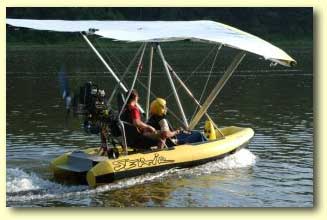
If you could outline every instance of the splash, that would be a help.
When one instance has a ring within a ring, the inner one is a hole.
[[[38,184],[34,184],[33,181],[34,178],[30,175],[26,173],[22,170],[15,168],[17,169],[7,169],[7,181],[6,183],[7,193],[15,193],[21,191],[37,190],[40,186]]]
[[[59,194],[63,194],[71,192],[76,192],[84,190],[89,187],[83,186],[68,186],[56,183],[49,180],[43,179],[34,173],[28,173],[21,169],[17,168],[8,168],[7,171],[7,180],[6,184],[7,194],[7,201],[22,201],[38,199],[47,198],[56,198]]]
[[[247,149],[240,149],[239,151],[222,159],[218,160],[195,167],[187,170],[186,173],[190,173],[194,175],[198,175],[209,174],[223,170],[230,170],[244,168],[251,167],[255,165],[256,161],[256,157],[252,152]]]
[[[255,165],[256,160],[256,156],[250,151],[247,149],[240,149],[240,150],[236,152],[236,153],[222,159],[209,164],[211,168],[215,168],[216,170],[221,169],[235,169],[249,167]]]
[[[148,174],[140,176],[133,178],[126,179],[92,189],[87,186],[82,185],[78,186],[64,185],[46,180],[39,177],[34,173],[28,173],[20,169],[17,168],[13,169],[7,169],[7,202],[22,202],[34,200],[59,200],[65,198],[70,198],[83,196],[88,195],[93,195],[104,192],[125,188],[154,181],[158,179],[168,177],[171,173],[175,172],[175,169],[167,170],[163,172],[159,172],[154,174]]]
[[[254,166],[256,160],[256,156],[246,149],[241,149],[241,150],[220,160],[215,161],[196,167],[185,169],[178,169],[176,168],[152,174],[147,174],[131,178],[121,180],[92,189],[87,186],[78,186],[64,185],[40,178],[36,173],[29,173],[17,168],[13,169],[9,168],[7,171],[7,202],[23,202],[33,200],[60,200],[64,198],[71,198],[84,197],[88,195],[94,195],[105,192],[127,188],[134,186],[163,180],[169,178],[173,178],[177,176],[181,177],[188,175],[201,175],[208,174],[227,169],[236,169]]]

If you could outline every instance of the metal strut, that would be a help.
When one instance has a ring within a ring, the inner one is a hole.
[[[98,57],[111,74],[118,84],[122,90],[126,93],[128,91],[126,87],[117,76],[114,72],[101,55],[89,40],[85,34],[81,32],[81,34],[84,39],[90,47]],[[138,106],[142,114],[144,113],[144,112],[143,108],[139,105]]]
[[[141,64],[143,59],[143,56],[147,45],[145,42],[145,44],[142,51],[138,64],[134,77],[132,84],[127,96],[126,95],[126,99],[122,108],[120,111],[118,118],[120,118],[122,113],[123,113],[124,109],[126,106],[129,98],[132,92],[132,91],[134,88],[138,75],[141,68]]]
[[[245,56],[247,52],[241,51],[236,56],[225,72],[222,77],[217,84],[213,89],[193,119],[190,123],[189,129],[194,129],[194,128],[198,123],[201,119],[204,114],[205,114],[212,103],[226,83],[231,76],[234,72]]]
[[[139,54],[142,50],[142,48],[144,45],[142,44],[135,54],[135,55],[128,65],[125,71],[120,78],[120,82],[124,82],[123,81],[129,72],[129,71],[131,67],[134,63]],[[112,101],[115,96],[116,93],[119,88],[119,83],[116,84],[114,88],[112,94],[111,92],[111,96],[109,98],[108,104],[111,104]],[[121,62],[120,60],[117,61]]]
[[[152,73],[153,57],[153,52],[154,50],[153,45],[151,45],[150,54],[149,70],[148,79],[147,97],[146,102],[146,120],[150,119],[149,118],[149,107],[150,103],[151,89]]]
[[[188,122],[187,120],[182,106],[178,95],[172,78],[169,72],[169,69],[166,61],[161,49],[160,45],[159,44],[157,45],[158,51],[158,52],[161,58],[167,74],[168,79],[173,91],[177,104],[179,108],[180,112],[181,113],[185,128],[187,128],[189,127]]]
[[[196,99],[192,93],[185,84],[179,77],[177,74],[168,63],[167,64],[169,68],[173,74],[174,76],[180,84],[191,98],[198,107],[200,108],[202,107],[198,100]],[[212,122],[214,126],[222,136],[223,138],[224,136],[224,134],[223,134],[215,123],[207,112],[205,112],[206,117]]]
[[[81,33],[81,35],[82,35],[84,39],[95,53],[102,62],[104,65],[108,70],[114,78],[119,85],[123,90],[125,92],[127,92],[127,89],[123,83],[122,83],[114,72],[104,59],[101,55],[89,40],[85,34]]]
[[[127,147],[127,142],[125,130],[124,123],[122,120],[120,120],[122,114],[127,104],[129,98],[135,85],[139,72],[141,68],[141,64],[143,59],[143,56],[147,45],[145,42],[145,44],[142,51],[138,64],[134,77],[132,84],[125,101],[121,110],[120,111],[118,116],[120,124],[121,127],[123,132],[122,131],[123,137],[123,147],[125,155],[127,155],[128,152]]]

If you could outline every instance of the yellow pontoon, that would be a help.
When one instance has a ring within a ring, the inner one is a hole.
[[[82,151],[77,151],[65,154],[57,158],[51,162],[51,167],[54,173],[55,177],[62,180],[66,180],[70,175],[75,181],[77,176],[81,178],[77,179],[82,182],[86,181],[92,187],[114,181],[115,180],[139,175],[152,172],[156,172],[171,168],[178,168],[194,166],[222,158],[233,153],[241,148],[246,147],[254,134],[252,128],[231,127],[221,128],[221,132],[225,135],[225,138],[219,138],[216,140],[212,140],[201,143],[186,144],[177,146],[172,149],[160,150],[151,150],[140,152],[134,152],[131,148],[128,155],[121,155],[116,159],[110,159],[106,156],[99,156],[99,148],[93,148]],[[122,148],[119,148],[121,154],[123,154]]]

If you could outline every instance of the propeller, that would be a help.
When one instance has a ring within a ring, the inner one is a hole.
[[[66,75],[65,67],[63,66],[62,66],[58,74],[58,78],[60,87],[60,92],[64,101],[65,104],[65,108],[68,115],[70,112],[72,99],[70,90],[69,86],[69,82]]]

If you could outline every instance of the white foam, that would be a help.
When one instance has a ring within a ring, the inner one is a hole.
[[[58,196],[69,192],[80,191],[89,188],[85,186],[68,186],[56,183],[49,180],[43,179],[34,173],[28,173],[18,168],[7,168],[7,180],[6,184],[7,192],[7,201],[20,201],[37,199],[57,197]],[[32,191],[35,193],[28,193]],[[12,193],[15,196],[11,196]]]
[[[199,175],[210,174],[216,172],[218,172],[224,170],[230,170],[250,167],[254,166],[256,162],[256,157],[252,152],[247,149],[241,149],[235,153],[225,157],[219,160],[214,161],[198,166],[192,168],[184,169],[178,171],[179,177],[186,175],[201,176]]]
[[[230,155],[229,156],[217,161],[216,161],[212,164],[215,168],[220,169],[235,169],[249,167],[255,165],[256,160],[256,156],[250,151],[247,149],[241,149],[234,154]]]
[[[28,174],[22,170],[17,168],[14,169],[10,168],[8,169],[7,170],[7,181],[6,183],[7,193],[17,192],[22,191],[35,190],[39,189],[41,185],[43,185],[39,178],[34,176],[32,173],[32,175]]]
[[[216,172],[220,170],[243,168],[253,166],[256,160],[256,156],[246,149],[242,149],[237,152],[222,159],[191,168],[185,169],[172,169],[152,174],[147,174],[131,178],[125,179],[101,186],[94,189],[89,188],[86,186],[69,186],[60,184],[43,179],[33,173],[29,173],[17,168],[13,169],[9,168],[7,171],[7,201],[15,201],[22,202],[30,200],[59,199],[71,197],[76,197],[86,195],[92,195],[104,192],[106,192],[151,182],[159,181],[166,178],[177,176],[183,177],[185,175],[192,175],[196,176]],[[36,193],[20,194],[18,192],[24,192],[37,189]],[[9,195],[15,193],[18,195]]]
[[[34,173],[29,174],[20,169],[16,168],[14,169],[8,169],[7,174],[7,201],[12,202],[12,201],[21,202],[31,200],[58,199],[72,197],[76,197],[85,195],[89,195],[125,188],[153,181],[159,178],[163,178],[169,176],[171,172],[175,172],[175,169],[168,170],[160,172],[153,174],[148,174],[132,178],[124,179],[110,184],[104,185],[94,189],[91,189],[87,186],[71,186],[59,184],[51,181],[40,178]],[[33,193],[24,194],[24,193],[32,190],[40,190]],[[17,195],[9,195],[14,193]]]

